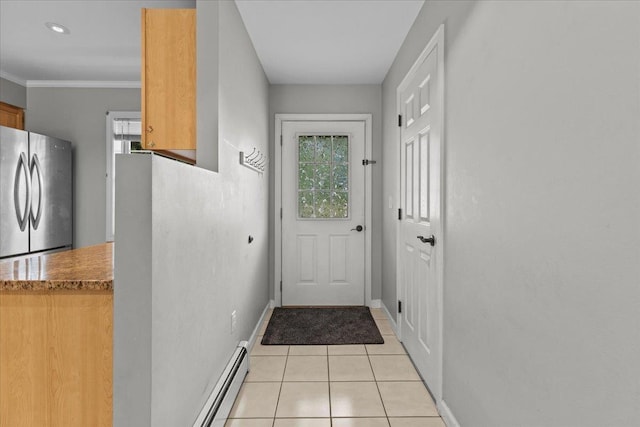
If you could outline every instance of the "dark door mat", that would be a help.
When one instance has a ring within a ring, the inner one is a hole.
[[[322,307],[284,308],[278,307],[274,309],[261,343],[265,345],[336,345],[359,344],[383,344],[384,341],[380,333],[368,307]]]

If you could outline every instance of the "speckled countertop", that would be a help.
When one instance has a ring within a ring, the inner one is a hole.
[[[84,290],[91,291],[106,291],[113,290],[113,242],[56,253],[9,261],[0,261],[0,291]]]

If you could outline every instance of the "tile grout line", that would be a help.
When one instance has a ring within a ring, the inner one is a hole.
[[[273,415],[273,418],[272,427],[275,426],[275,421],[276,417],[282,390],[284,381],[284,376],[286,371],[286,367],[288,362],[288,356],[290,348],[290,345],[287,349],[287,353],[285,361],[285,364],[280,383],[280,386],[277,400]]]
[[[376,386],[382,405],[385,415],[385,416],[388,426],[390,426],[390,422],[386,407],[382,396],[379,387],[377,378],[370,359],[371,353],[370,355],[369,350],[365,344],[365,350],[367,354],[367,359],[368,361],[374,377],[374,379]]]
[[[329,355],[329,347],[327,344],[327,355],[326,353],[327,361],[327,385],[328,389],[329,409],[329,419],[330,427],[333,427],[333,423],[331,397],[331,378],[330,374]]]
[[[376,388],[378,392],[381,402],[385,415],[388,425],[390,425],[390,422],[386,407],[382,396],[379,387],[377,379],[375,379]],[[368,354],[367,358],[375,378],[375,372],[373,371],[373,367],[370,359]]]

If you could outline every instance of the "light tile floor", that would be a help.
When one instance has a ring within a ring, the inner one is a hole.
[[[296,346],[262,346],[260,342],[271,312],[267,313],[267,318],[261,328],[250,358],[250,371],[245,380],[231,412],[226,427],[445,427],[430,396],[381,309],[372,309],[372,314],[385,340],[385,344],[375,345]]]

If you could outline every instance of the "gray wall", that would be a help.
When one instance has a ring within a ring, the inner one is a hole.
[[[2,102],[23,108],[27,108],[27,91],[26,87],[0,77],[0,102]]]
[[[119,156],[117,160],[116,203],[114,341],[114,426],[191,426],[239,341],[249,339],[268,303],[268,177],[239,165],[239,151],[257,147],[265,153],[268,149],[268,83],[234,2],[219,2],[219,21],[211,18],[212,25],[219,25],[219,67],[217,120],[219,129],[217,154],[219,173],[154,156],[137,154]],[[199,43],[198,56],[210,54],[212,50],[204,43]],[[237,312],[237,329],[231,333],[231,314]],[[248,244],[248,235],[255,237],[253,243]]]
[[[26,118],[26,129],[32,131],[68,140],[73,143],[74,165],[74,247],[81,247],[105,242],[106,232],[106,112],[110,110],[115,111],[140,111],[140,89],[42,88],[29,88]]]
[[[197,61],[197,141],[196,162],[198,166],[218,172],[218,132],[219,66],[219,5],[219,1],[203,0],[197,0],[196,20],[197,38],[196,42],[198,51]]]
[[[382,170],[383,164],[381,135],[382,129],[381,120],[382,94],[380,85],[271,85],[269,93],[269,132],[270,138],[269,155],[273,160],[275,153],[275,113],[372,113],[372,157],[379,162],[372,167],[373,190],[372,205],[372,290],[372,299],[381,299],[381,256],[382,252],[381,243],[382,217]],[[274,200],[271,200],[269,210],[271,216],[270,225],[270,297],[274,298],[273,272],[275,244],[273,223]],[[274,195],[274,173],[271,169],[270,178],[270,190]]]
[[[550,2],[426,2],[383,84],[383,121],[385,195],[397,196],[396,87],[440,23],[446,23],[445,79],[445,166],[444,399],[462,426],[640,426],[640,318],[640,225],[640,167],[640,2],[554,1]],[[395,227],[390,210],[384,210],[383,297],[388,309],[395,307]]]
[[[223,223],[219,225],[236,246],[219,242],[224,249],[224,256],[219,259],[221,270],[225,273],[220,279],[221,286],[232,286],[231,298],[227,303],[227,321],[233,308],[238,310],[239,330],[235,338],[247,339],[268,301],[268,216],[269,186],[267,174],[260,174],[239,165],[239,151],[251,151],[254,146],[263,152],[268,152],[269,128],[268,111],[269,83],[234,2],[219,2],[220,25],[219,30],[219,131],[218,164],[222,184],[216,197],[225,219],[234,223],[236,227],[230,229]],[[255,237],[253,243],[247,247],[248,235]]]

